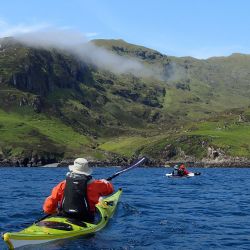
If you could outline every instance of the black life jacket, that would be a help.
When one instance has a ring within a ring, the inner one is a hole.
[[[184,176],[184,170],[182,169],[178,169],[178,175],[180,176]]]
[[[61,208],[61,213],[66,216],[82,220],[86,220],[91,216],[89,210],[89,206],[87,198],[87,185],[88,181],[93,177],[90,176],[82,175],[71,173],[66,177],[66,184],[64,192],[64,197],[62,201]]]

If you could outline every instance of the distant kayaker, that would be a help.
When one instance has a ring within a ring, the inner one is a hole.
[[[179,169],[178,165],[175,165],[173,171],[172,170],[172,175],[178,175],[178,169]]]
[[[81,220],[87,220],[92,221],[94,217],[95,213],[95,206],[99,200],[102,196],[106,196],[113,193],[114,189],[113,184],[104,179],[98,180],[93,179],[91,175],[92,173],[92,168],[88,165],[88,161],[83,158],[78,158],[74,161],[74,165],[70,165],[69,168],[70,172],[67,172],[66,179],[53,188],[50,196],[46,198],[43,207],[44,212],[48,214],[53,214],[58,213],[64,216]]]
[[[178,167],[177,171],[177,175],[181,176],[185,176],[189,174],[189,172],[186,168],[184,164],[182,164]]]

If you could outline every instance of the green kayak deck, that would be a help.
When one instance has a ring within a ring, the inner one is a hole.
[[[21,231],[17,232],[10,233],[8,232],[3,235],[3,238],[9,247],[9,249],[15,249],[19,247],[29,245],[40,244],[62,239],[72,238],[73,237],[87,235],[96,232],[105,227],[107,223],[114,213],[121,194],[123,189],[119,189],[117,192],[110,196],[105,198],[99,203],[96,205],[97,211],[99,211],[100,218],[97,223],[94,224],[82,221],[78,221],[71,219],[59,216],[52,216],[35,223]]]

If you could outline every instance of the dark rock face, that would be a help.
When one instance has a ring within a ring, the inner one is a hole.
[[[164,157],[166,160],[170,160],[172,158],[177,155],[177,150],[175,146],[171,144],[168,145],[167,144],[164,150]]]
[[[21,96],[23,97],[19,98],[19,105],[20,107],[25,106],[31,106],[36,113],[40,113],[42,109],[43,105],[43,102],[40,96],[34,96],[36,97],[32,96],[33,97],[25,96]],[[11,101],[16,100],[12,98],[13,99],[8,101]]]
[[[148,106],[154,107],[158,107],[161,108],[162,106],[156,98],[152,99],[154,98],[147,98],[147,97],[141,102],[144,104]]]
[[[150,116],[148,118],[148,122],[154,123],[158,121],[161,117],[161,116],[160,112],[156,112],[154,113]]]
[[[115,95],[119,95],[125,98],[132,99],[130,100],[137,101],[139,97],[139,94],[134,92],[131,91],[133,90],[123,89],[119,89],[121,90],[117,90],[113,92]]]
[[[30,157],[16,158],[16,157],[5,159],[7,158],[4,158],[0,159],[0,167],[37,167],[42,166],[53,163],[57,163],[57,162],[61,161],[62,158],[61,157],[53,156],[54,155],[48,156],[40,156],[36,155],[32,157]]]
[[[176,88],[179,89],[190,91],[190,87],[189,84],[179,82],[179,83],[176,84]]]
[[[219,158],[221,159],[226,157],[224,152],[220,148],[216,149],[214,147],[210,146],[207,149],[207,158],[211,160],[214,160]]]
[[[49,93],[57,88],[77,88],[79,82],[83,82],[87,80],[91,80],[91,74],[88,67],[71,56],[63,55],[58,52],[54,51],[40,50],[36,49],[27,49],[27,53],[23,58],[19,59],[20,61],[15,62],[13,57],[11,64],[13,72],[7,82],[14,87],[21,90],[30,92],[38,95],[42,97],[46,96]],[[13,45],[13,47],[8,47],[9,54],[18,45]]]
[[[31,105],[33,108],[35,112],[40,113],[42,108],[42,101],[40,97],[39,96],[37,97],[32,101]]]

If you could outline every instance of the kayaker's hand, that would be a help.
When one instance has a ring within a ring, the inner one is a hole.
[[[105,183],[109,183],[109,181],[105,179],[103,179],[99,180]]]

